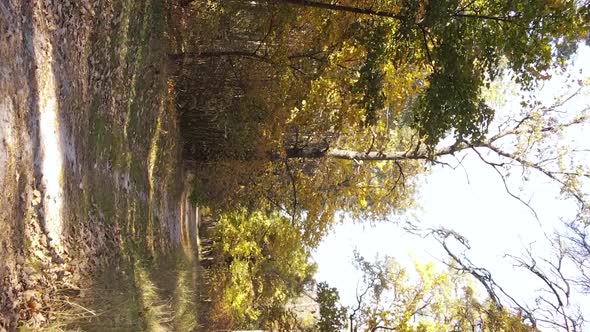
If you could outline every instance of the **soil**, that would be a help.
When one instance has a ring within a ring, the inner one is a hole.
[[[20,326],[36,328],[51,326],[63,312],[80,305],[85,291],[103,282],[106,271],[116,281],[139,263],[148,267],[182,247],[192,247],[193,237],[188,236],[186,222],[195,222],[195,207],[188,202],[187,174],[183,171],[177,115],[174,106],[173,85],[168,79],[164,60],[166,52],[166,3],[160,0],[137,1],[133,0],[6,0],[0,2],[0,184],[3,192],[0,201],[0,330],[14,330]],[[185,256],[192,256],[192,250],[183,250]]]

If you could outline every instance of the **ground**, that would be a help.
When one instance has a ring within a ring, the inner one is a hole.
[[[194,305],[197,289],[197,268],[194,262],[194,234],[195,210],[188,200],[189,176],[183,169],[173,90],[165,60],[167,49],[167,4],[162,0],[71,0],[6,0],[0,3],[0,183],[3,193],[0,205],[0,331],[11,331],[19,327],[61,330],[192,330],[198,326]]]

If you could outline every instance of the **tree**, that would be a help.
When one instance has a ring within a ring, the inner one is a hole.
[[[270,326],[277,321],[285,323],[292,321],[285,307],[287,302],[302,292],[305,285],[310,283],[316,266],[309,259],[310,253],[302,241],[298,229],[292,226],[287,218],[274,214],[267,215],[261,212],[248,213],[247,211],[239,210],[220,215],[213,238],[215,263],[211,268],[212,280],[216,280],[212,287],[212,297],[217,307],[212,315],[216,320],[229,322],[231,328],[261,327]]]
[[[482,159],[492,167],[484,152],[489,151],[503,160],[493,167],[500,171],[509,164],[537,170],[569,188],[565,190],[583,203],[584,197],[570,186],[577,174],[572,168],[564,172],[548,168],[528,151],[513,150],[513,138],[538,141],[547,135],[584,122],[588,117],[572,118],[554,126],[551,106],[545,114],[532,103],[523,105],[522,118],[510,119],[499,132],[489,126],[496,111],[483,101],[482,89],[501,73],[510,72],[523,88],[528,89],[549,76],[550,69],[564,65],[588,29],[583,18],[587,8],[572,1],[481,1],[378,1],[335,4],[317,1],[229,1],[219,4],[218,29],[209,46],[170,55],[184,66],[178,82],[186,84],[179,103],[189,105],[188,100],[196,100],[196,106],[182,106],[187,159],[218,162],[213,167],[219,176],[211,180],[223,182],[210,187],[222,188],[211,202],[235,202],[248,207],[272,208],[287,213],[302,230],[307,243],[313,246],[331,226],[336,211],[343,211],[355,218],[368,217],[379,219],[411,206],[415,187],[414,178],[430,164],[468,149],[482,154]],[[198,87],[204,94],[194,99],[196,74],[205,79]],[[445,146],[436,145],[446,135],[454,136],[454,142]],[[201,139],[204,133],[214,133],[210,140]],[[539,125],[543,126],[540,137],[535,137]]]
[[[387,331],[410,332],[445,331],[512,331],[529,332],[538,331],[534,326],[527,324],[519,314],[498,306],[492,301],[480,299],[476,294],[468,276],[451,269],[447,271],[437,271],[432,264],[416,264],[414,270],[410,271],[400,265],[389,256],[371,263],[356,253],[355,258],[357,266],[363,273],[363,281],[360,294],[357,294],[357,304],[350,316],[350,331]]]
[[[506,308],[512,308],[518,312],[520,318],[534,327],[545,328],[557,331],[576,332],[584,330],[586,321],[579,305],[573,300],[578,293],[584,295],[588,293],[588,251],[584,248],[586,241],[587,225],[576,225],[568,222],[569,231],[564,234],[557,231],[553,236],[548,238],[552,250],[551,254],[543,257],[534,254],[533,242],[526,247],[524,254],[506,254],[505,256],[513,261],[515,267],[524,269],[530,273],[530,282],[537,282],[542,286],[537,290],[534,303],[526,303],[506,292],[502,286],[496,282],[490,271],[485,268],[473,264],[466,252],[459,252],[452,248],[450,241],[459,244],[459,248],[471,249],[468,239],[452,230],[442,228],[426,230],[420,235],[425,236],[431,235],[437,240],[448,255],[450,260],[449,267],[455,273],[464,273],[473,277],[485,290],[488,296],[490,307],[505,313]]]
[[[533,87],[536,80],[546,78],[550,69],[557,65],[563,65],[574,51],[579,40],[586,37],[588,27],[584,20],[587,10],[587,4],[581,6],[575,1],[512,1],[508,3],[499,0],[471,1],[450,0],[433,2],[400,0],[394,1],[360,1],[350,5],[308,0],[285,0],[281,1],[229,1],[224,9],[241,17],[239,22],[248,22],[248,8],[270,19],[252,30],[251,47],[243,48],[243,39],[239,39],[239,48],[170,55],[174,59],[219,57],[252,60],[276,68],[276,79],[287,70],[294,76],[288,89],[301,94],[293,99],[296,103],[306,100],[307,85],[318,79],[328,80],[339,86],[332,86],[331,96],[339,90],[339,113],[358,113],[349,118],[364,125],[373,125],[382,120],[388,98],[399,91],[390,91],[389,72],[405,68],[420,71],[422,78],[418,84],[423,86],[417,99],[411,103],[411,125],[429,145],[433,146],[453,129],[456,137],[476,140],[485,134],[494,113],[481,98],[481,87],[499,74],[501,59],[508,58],[508,67],[515,75],[517,82],[528,88]],[[341,114],[336,119],[324,118],[333,126],[342,126],[341,120],[348,114]],[[349,77],[335,81],[330,80],[335,75]],[[313,107],[314,117],[318,116],[319,109]],[[294,121],[305,126],[305,121],[298,121],[296,116]]]
[[[319,305],[320,317],[317,323],[317,330],[323,332],[335,332],[340,331],[345,326],[346,314],[346,309],[339,304],[339,295],[337,289],[329,286],[326,282],[321,282],[317,284],[316,301]]]
[[[391,134],[401,136],[397,145],[400,149],[391,151],[383,150],[379,151],[344,149],[337,146],[342,142],[338,140],[327,147],[319,157],[324,166],[321,173],[307,176],[304,164],[295,175],[298,192],[298,202],[309,211],[315,211],[312,204],[307,204],[304,197],[309,195],[314,202],[321,202],[322,208],[336,206],[330,213],[339,208],[355,216],[366,217],[368,209],[371,218],[378,219],[379,215],[386,216],[394,209],[403,209],[405,204],[411,204],[408,199],[413,192],[412,177],[421,171],[421,165],[442,164],[451,167],[460,167],[460,160],[456,159],[455,166],[447,163],[454,157],[459,158],[464,151],[475,154],[485,166],[493,169],[504,184],[508,194],[528,206],[527,202],[507,183],[507,177],[516,170],[522,172],[524,180],[536,174],[558,185],[564,198],[570,199],[577,204],[579,224],[586,224],[588,219],[589,203],[588,193],[583,189],[590,171],[584,161],[586,150],[582,147],[573,147],[559,142],[571,131],[575,131],[589,121],[589,104],[578,106],[572,102],[573,98],[584,95],[588,88],[583,81],[573,82],[573,91],[560,96],[552,104],[542,104],[530,95],[523,100],[520,111],[498,120],[498,126],[477,141],[462,139],[430,149],[419,140],[403,135],[403,129],[396,130]],[[323,192],[316,189],[319,185],[330,188],[328,182],[334,186],[336,192]],[[307,163],[315,156],[298,155]],[[292,189],[287,186],[283,200],[287,200]],[[316,223],[320,233],[322,228]],[[311,190],[308,195],[304,190]]]
[[[209,43],[189,46],[169,58],[180,67],[177,79],[185,145],[185,157],[200,167],[210,167],[217,174],[210,181],[220,183],[209,187],[221,189],[211,202],[242,211],[265,211],[286,217],[281,219],[308,249],[316,246],[334,223],[336,214],[379,220],[412,206],[416,177],[435,163],[459,168],[461,152],[469,151],[497,173],[510,195],[528,205],[505,179],[517,169],[524,179],[534,171],[561,186],[563,196],[571,199],[579,206],[572,246],[582,253],[577,259],[585,263],[583,241],[579,241],[588,222],[588,193],[582,189],[590,171],[578,157],[586,151],[557,144],[565,132],[588,122],[588,104],[577,110],[567,110],[574,95],[586,93],[587,83],[579,81],[579,88],[550,104],[541,104],[532,95],[522,97],[521,110],[501,119],[494,108],[484,100],[484,93],[496,78],[507,75],[523,89],[532,91],[537,82],[547,79],[555,68],[563,67],[587,31],[588,4],[571,1],[370,1],[344,1],[337,3],[307,0],[276,1],[225,1],[217,5],[212,36],[202,39]],[[476,324],[492,319],[490,315],[508,316],[490,291],[488,302],[475,306],[497,308],[467,321]],[[468,265],[460,268],[489,285],[488,275]],[[236,262],[234,273],[246,271],[248,264],[241,256]],[[522,267],[535,265],[523,260]]]

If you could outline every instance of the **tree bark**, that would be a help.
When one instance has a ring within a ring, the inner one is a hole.
[[[370,15],[391,18],[400,20],[404,18],[402,15],[395,14],[391,12],[378,10],[374,10],[369,8],[362,8],[351,6],[327,3],[317,1],[309,0],[278,0],[281,2],[298,6],[307,7],[311,7],[324,9],[338,11],[348,12],[365,15]],[[184,7],[190,4],[196,0],[180,0],[179,4]]]
[[[267,61],[268,59],[264,57],[249,51],[212,51],[208,52],[192,52],[178,53],[168,54],[169,60],[174,61],[180,61],[188,58],[199,59],[228,56],[249,57],[261,60]]]
[[[366,15],[371,15],[396,19],[400,20],[404,18],[400,15],[385,11],[375,10],[368,8],[362,8],[350,6],[334,4],[320,2],[316,1],[308,0],[279,0],[282,2],[305,7],[312,7],[325,9],[337,11],[341,11],[354,13]]]
[[[304,149],[290,148],[285,150],[285,156],[290,159],[301,158],[311,159],[318,158],[329,158],[347,160],[370,161],[389,161],[412,160],[430,160],[435,157],[453,154],[453,153],[467,148],[484,146],[480,145],[457,144],[430,151],[424,148],[408,151],[373,152],[366,152],[353,150],[339,149],[327,149],[323,150],[317,149]]]

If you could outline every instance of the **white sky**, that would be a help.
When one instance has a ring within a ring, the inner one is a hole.
[[[528,184],[522,196],[527,199],[532,197],[531,205],[537,210],[540,220],[536,219],[524,205],[508,195],[498,175],[489,166],[482,164],[474,154],[470,153],[463,162],[469,178],[461,167],[454,170],[440,166],[434,167],[432,173],[425,176],[416,199],[420,207],[404,216],[392,217],[390,221],[372,226],[365,224],[346,223],[336,226],[334,232],[325,238],[313,256],[319,267],[316,277],[317,281],[326,281],[339,290],[342,304],[351,305],[355,303],[355,291],[360,275],[352,265],[353,250],[357,249],[365,258],[372,260],[378,253],[381,258],[386,255],[395,257],[398,261],[412,263],[412,257],[422,262],[427,262],[447,259],[442,248],[431,238],[425,239],[406,233],[400,226],[404,219],[420,220],[421,226],[426,227],[442,226],[455,230],[469,239],[472,249],[468,254],[474,264],[488,268],[496,281],[510,293],[530,298],[538,286],[526,271],[514,268],[510,260],[502,257],[506,253],[521,254],[525,246],[534,241],[533,251],[541,254],[547,247],[543,232],[551,233],[559,222],[559,217],[571,215],[572,205],[557,199],[559,191],[544,178],[536,177]],[[584,46],[579,50],[572,72],[579,75],[580,68],[586,78],[590,73],[590,48]],[[563,77],[557,77],[546,84],[540,95],[548,98],[561,90]],[[576,136],[577,143],[590,148],[590,141],[580,132]],[[573,103],[580,105],[585,101],[580,99]],[[509,104],[504,111],[511,111]],[[518,183],[514,187],[518,193]]]

